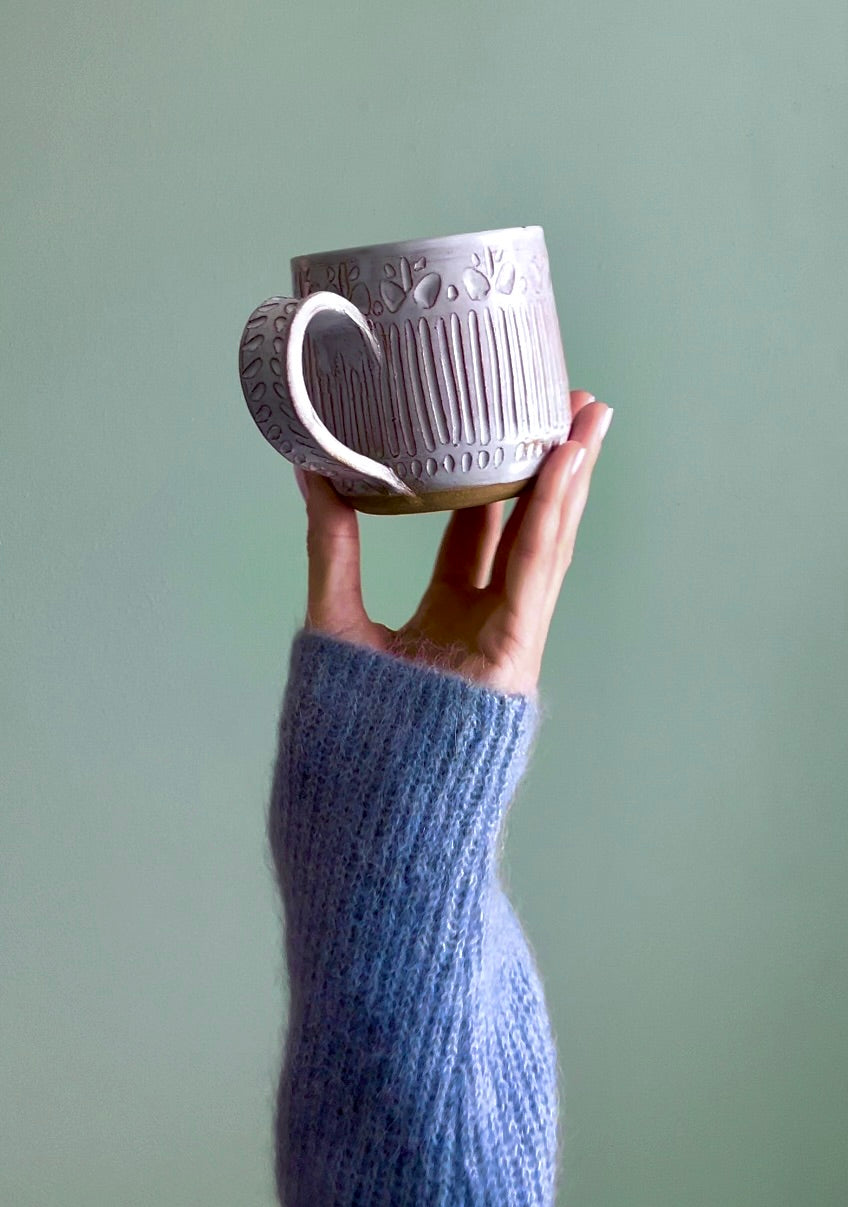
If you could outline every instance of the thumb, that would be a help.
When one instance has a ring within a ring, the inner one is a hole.
[[[295,464],[294,471],[295,479],[301,494],[305,502],[308,502],[308,485],[305,473],[301,466]]]
[[[358,516],[352,505],[338,495],[329,479],[318,473],[297,467],[294,473],[306,502],[307,514],[308,594],[307,614],[309,626],[337,635],[360,624],[365,615],[362,597]]]

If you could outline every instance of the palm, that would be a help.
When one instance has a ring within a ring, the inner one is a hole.
[[[443,667],[477,680],[497,677],[497,669],[506,658],[513,645],[508,606],[492,591],[474,587],[465,587],[436,582],[429,586],[414,616],[397,631],[379,625],[386,638],[385,649],[389,652]]]
[[[545,640],[564,574],[570,564],[578,525],[586,502],[590,475],[600,448],[604,422],[612,410],[583,392],[572,392],[573,421],[568,441],[551,450],[537,476],[521,493],[502,532],[503,501],[454,511],[447,525],[430,582],[413,617],[397,631],[369,619],[362,602],[358,513],[336,493],[329,481],[310,473],[308,550],[309,556],[309,598],[307,626],[372,648],[459,673],[472,680],[508,692],[533,692],[537,683]],[[570,474],[580,448],[588,452],[576,475]]]

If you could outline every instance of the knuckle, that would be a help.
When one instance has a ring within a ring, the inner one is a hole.
[[[348,532],[331,528],[321,528],[315,525],[310,525],[307,530],[306,539],[307,552],[312,555],[332,556],[350,549],[355,543],[356,538]]]

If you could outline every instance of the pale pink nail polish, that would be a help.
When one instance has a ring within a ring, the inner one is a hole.
[[[586,448],[582,447],[576,454],[572,464],[571,473],[572,477],[577,472],[586,455]]]

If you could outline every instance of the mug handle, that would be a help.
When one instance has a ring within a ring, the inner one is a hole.
[[[265,437],[288,459],[336,479],[343,477],[339,467],[345,467],[354,474],[378,482],[395,494],[415,497],[415,493],[391,468],[346,446],[323,423],[309,397],[303,371],[303,353],[306,334],[310,323],[319,316],[343,322],[352,321],[362,334],[371,353],[382,365],[382,349],[360,310],[344,297],[329,291],[318,291],[303,298],[275,297],[268,299],[255,309],[246,323],[240,344],[239,369],[243,395],[254,419]]]

